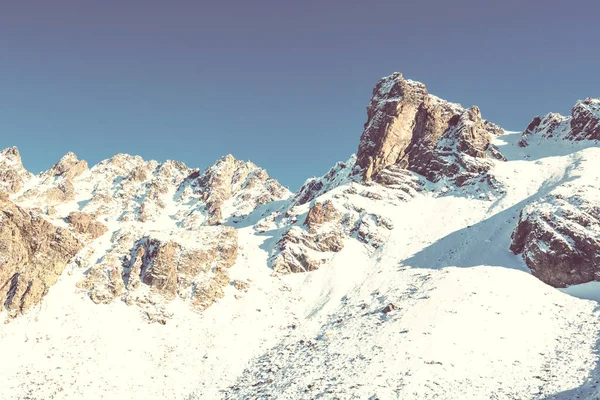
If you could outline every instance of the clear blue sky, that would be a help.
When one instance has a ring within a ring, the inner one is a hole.
[[[173,158],[203,169],[227,153],[256,163],[294,190],[308,177],[325,173],[336,160],[344,160],[356,151],[372,89],[379,78],[395,71],[425,83],[431,93],[466,106],[478,104],[484,116],[508,129],[522,130],[533,116],[553,111],[567,114],[577,98],[600,96],[600,8],[599,1],[440,1],[340,1],[256,1],[74,0],[2,2],[0,14],[0,147],[19,146],[26,167],[36,173],[50,166],[69,150],[92,164],[121,151],[160,161]]]

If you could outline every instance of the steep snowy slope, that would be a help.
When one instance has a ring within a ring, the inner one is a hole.
[[[571,297],[543,284],[530,275],[522,260],[510,251],[511,236],[523,205],[546,194],[569,178],[569,168],[579,160],[586,160],[587,173],[595,173],[594,162],[600,154],[600,148],[591,148],[565,156],[542,158],[534,162],[526,161],[518,146],[519,134],[508,134],[495,141],[499,149],[513,158],[505,162],[497,161],[492,171],[507,193],[498,199],[475,199],[458,188],[446,191],[431,184],[413,199],[396,203],[380,201],[376,207],[378,213],[387,217],[393,227],[380,248],[373,250],[349,240],[342,251],[333,257],[327,269],[312,272],[299,290],[306,307],[303,320],[284,340],[249,365],[245,372],[225,393],[225,398],[295,398],[506,399],[569,399],[595,392],[596,344],[600,327],[597,303]],[[346,190],[343,186],[315,200],[323,203],[329,197],[340,203],[336,195]],[[369,190],[384,194],[388,188],[370,186]]]
[[[357,155],[339,163],[322,177],[310,179],[293,195],[254,164],[226,156],[204,172],[175,161],[161,163],[121,154],[91,167],[70,152],[51,169],[35,177],[23,169],[17,149],[8,149],[0,154],[3,189],[0,240],[0,283],[0,299],[10,299],[0,314],[5,323],[0,329],[0,398],[7,399],[422,399],[593,399],[598,397],[600,314],[593,285],[552,288],[596,279],[597,203],[599,147],[595,143],[597,101],[589,98],[577,104],[571,117],[545,117],[522,133],[507,133],[484,119],[478,107],[465,108],[430,95],[424,85],[394,74],[381,80],[374,90]],[[68,261],[54,255],[59,235],[80,250]],[[26,282],[45,289],[28,298]],[[32,299],[27,309],[10,307],[20,299]],[[22,237],[31,237],[35,249],[24,251]],[[15,254],[26,254],[28,263],[15,262]],[[45,279],[48,264],[58,279]],[[13,290],[12,282],[21,282],[24,291]],[[590,259],[575,258],[588,252]]]

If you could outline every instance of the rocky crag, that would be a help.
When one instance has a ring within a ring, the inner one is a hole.
[[[500,127],[483,119],[477,106],[466,109],[458,104],[448,102],[430,94],[422,83],[404,79],[401,73],[395,73],[379,81],[373,92],[373,96],[367,108],[367,119],[358,149],[355,173],[361,174],[365,181],[374,180],[388,167],[396,165],[419,174],[434,182],[446,178],[458,186],[474,183],[488,179],[485,174],[491,167],[490,156],[499,159],[504,158],[491,143],[494,136],[501,135],[503,131]]]

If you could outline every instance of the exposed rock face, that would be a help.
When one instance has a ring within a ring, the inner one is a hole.
[[[0,207],[0,303],[14,314],[27,311],[30,307],[38,303],[63,272],[68,262],[82,247],[82,243],[68,230],[57,227],[34,213],[15,206],[11,201],[1,201]]]
[[[426,176],[429,180],[436,181],[443,177],[447,177],[462,184],[477,177],[482,171],[487,171],[492,165],[487,160],[493,135],[503,134],[503,129],[482,119],[478,107],[466,109],[457,104],[447,102],[429,94],[422,83],[404,79],[399,72],[380,80],[373,92],[373,96],[367,108],[368,118],[359,144],[355,172],[361,174],[366,181],[376,178],[379,173],[387,167],[395,164]],[[501,158],[498,151],[494,148],[493,153],[496,157]],[[457,163],[457,168],[450,165]]]
[[[412,140],[415,121],[418,112],[428,95],[425,85],[420,83],[404,79],[399,72],[380,80],[374,89],[372,98],[367,108],[367,121],[359,145],[356,165],[364,170],[364,177],[367,181],[388,165],[394,164],[403,158]]]
[[[588,282],[600,279],[600,208],[580,197],[574,196],[557,198],[550,196],[523,209],[516,229],[513,233],[510,249],[516,254],[522,254],[533,274],[541,280],[555,287],[565,287],[569,285]]]
[[[336,209],[330,200],[323,203],[315,203],[308,212],[304,224],[309,230],[296,226],[291,227],[281,238],[278,243],[279,252],[272,261],[272,266],[275,272],[290,273],[305,272],[315,270],[328,259],[327,253],[335,253],[343,249],[343,238],[347,236],[341,223],[342,214]]]
[[[380,209],[391,203],[403,202],[416,196],[421,187],[421,181],[411,172],[406,170],[388,171],[389,175],[379,174],[386,177],[386,183],[379,185],[370,182],[360,183],[347,178],[352,165],[344,163],[344,167],[339,170],[339,164],[324,176],[310,181],[322,183],[322,188],[330,188],[324,193],[319,195],[319,190],[311,192],[310,185],[306,185],[298,192],[303,196],[319,196],[317,200],[308,204],[299,204],[297,196],[286,211],[263,220],[254,228],[260,231],[276,230],[278,226],[284,229],[269,260],[274,271],[278,273],[296,273],[316,270],[329,261],[338,252],[342,250],[347,239],[356,239],[366,245],[365,251],[373,251],[383,245],[389,232],[394,229],[394,225],[390,219],[380,214]],[[331,171],[342,172],[337,178]]]
[[[556,113],[550,113],[542,117],[538,116],[533,119],[527,127],[519,141],[519,146],[524,147],[528,146],[530,141],[534,138],[547,139],[560,139],[558,140],[568,139],[570,135],[570,117],[566,117]]]
[[[102,161],[87,171],[86,161],[80,161],[74,154],[70,153],[49,170],[41,174],[38,182],[20,198],[50,213],[53,206],[72,201],[76,198],[82,199],[80,211],[101,218],[125,222],[138,221],[152,225],[160,222],[161,217],[171,209],[176,209],[177,213],[171,216],[182,228],[193,229],[206,225],[241,219],[260,205],[291,197],[291,193],[263,170],[252,163],[236,160],[231,156],[225,157],[201,174],[199,170],[190,168],[178,161],[168,161],[161,163],[154,161],[145,161],[141,157],[124,154],[118,154],[107,160]],[[67,214],[56,217],[68,218]]]
[[[177,292],[177,266],[179,257],[179,253],[181,249],[179,245],[173,241],[169,241],[165,243],[148,238],[144,243],[144,257],[142,273],[142,281],[170,298],[174,297]]]
[[[571,116],[567,117],[556,113],[550,113],[544,116],[537,116],[532,120],[523,133],[519,145],[523,147],[527,146],[531,140],[535,138],[561,140],[572,140],[576,141],[585,140],[600,140],[600,99],[587,98],[586,100],[578,101],[572,110]]]
[[[339,220],[341,216],[331,201],[326,201],[325,203],[321,203],[317,202],[314,206],[310,208],[306,218],[305,223],[311,233],[315,233],[319,227],[323,224],[327,222]]]
[[[224,289],[230,282],[228,271],[223,267],[216,267],[212,272],[212,273],[206,276],[194,286],[194,290],[193,294],[192,303],[195,307],[201,311],[211,306],[218,299],[224,297]]]
[[[400,189],[395,192],[399,198],[406,201],[416,196],[419,192],[423,191],[424,182],[411,172],[402,168],[399,165],[395,164],[385,168],[376,176],[375,181],[379,184],[392,189]]]
[[[279,252],[273,260],[271,264],[274,271],[281,273],[295,273],[312,271],[317,269],[329,259],[328,255],[322,253],[331,253],[339,252],[343,247],[343,239],[344,235],[341,229],[310,233],[297,227],[293,227],[285,233],[278,243],[279,248]]]
[[[188,301],[199,310],[205,309],[223,295],[223,289],[229,282],[228,270],[236,261],[238,248],[237,231],[230,227],[220,226],[200,228],[193,232],[171,232],[140,236],[140,232],[124,230],[115,233],[113,240],[114,245],[101,260],[91,268],[84,280],[80,282],[79,287],[87,291],[91,299],[97,303],[109,303],[120,295],[127,302],[140,305],[148,315],[164,315],[153,306],[161,307],[162,300],[169,300],[177,296]],[[149,286],[154,299],[150,301],[140,290],[143,284]]]
[[[571,137],[575,140],[581,140],[585,139],[590,140],[600,140],[600,99],[587,98],[586,100],[577,102],[577,103],[572,110],[572,118],[570,122],[571,130]]]
[[[291,198],[291,193],[254,164],[237,160],[230,156],[225,157],[203,173],[176,161],[156,162],[125,154],[119,154],[88,169],[87,163],[70,152],[51,168],[35,178],[22,168],[18,150],[6,149],[0,156],[0,165],[5,167],[0,176],[4,191],[0,192],[0,200],[7,201],[9,193],[21,191],[24,183],[32,178],[30,188],[16,199],[36,208],[41,215],[59,225],[68,222],[68,228],[59,230],[87,244],[74,260],[75,264],[85,268],[86,276],[77,284],[95,303],[108,303],[119,299],[141,308],[150,320],[163,323],[169,318],[164,306],[168,299],[180,297],[200,311],[224,295],[224,288],[229,282],[228,268],[234,264],[237,257],[237,230],[225,226],[211,227],[206,225],[238,222],[261,205]],[[10,269],[2,269],[1,274],[10,274],[1,284],[5,294],[17,287],[16,272],[20,273],[17,295],[10,295],[11,308],[23,297],[21,289],[26,276],[28,257],[39,257],[27,254]],[[56,280],[62,271],[57,269],[52,279],[43,278],[48,286]],[[106,234],[111,235],[102,239],[102,246],[98,248],[96,239]],[[106,245],[110,246],[103,255],[97,252]],[[65,260],[73,255],[64,251]],[[35,295],[33,302],[38,301],[41,295]]]
[[[79,176],[88,170],[88,166],[87,162],[83,160],[79,160],[75,154],[71,152],[69,152],[58,161],[60,162],[57,163],[47,171],[41,174],[45,177],[62,177],[66,180],[71,181],[75,178]]]
[[[75,231],[82,234],[89,235],[92,239],[96,239],[97,237],[101,236],[108,231],[108,228],[103,224],[97,221],[90,215],[86,213],[80,212],[71,212],[68,217],[68,221],[73,227]]]
[[[237,215],[244,215],[252,211],[256,206],[289,197],[292,194],[275,180],[269,177],[266,171],[249,162],[237,160],[232,155],[227,155],[219,160],[216,164],[208,169],[198,178],[196,186],[202,191],[203,199],[206,203],[206,209],[209,215],[208,225],[215,225],[223,221],[222,208],[229,199],[238,211]]]
[[[78,159],[74,153],[68,152],[61,160],[48,170],[40,174],[40,184],[24,193],[22,198],[31,199],[46,203],[59,203],[73,200],[75,196],[75,192],[74,181],[83,174],[88,171],[88,166],[86,161]]]
[[[27,180],[31,179],[32,175],[23,167],[19,151],[16,147],[14,147],[5,149],[0,152],[0,190],[10,194],[20,191]]]
[[[334,188],[347,183],[351,181],[350,176],[355,165],[356,157],[353,155],[347,162],[339,162],[322,177],[308,179],[299,190],[294,197],[294,203],[300,205],[308,203],[317,197],[333,189]]]

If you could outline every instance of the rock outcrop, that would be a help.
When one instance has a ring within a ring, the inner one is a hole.
[[[76,197],[80,200],[78,210],[99,219],[106,219],[127,222],[137,221],[152,225],[160,225],[169,210],[175,210],[176,214],[171,216],[180,226],[190,229],[232,221],[238,221],[261,205],[291,197],[291,193],[263,170],[252,163],[237,160],[230,156],[225,157],[202,173],[197,169],[193,169],[180,162],[169,160],[163,163],[144,160],[140,157],[126,154],[118,154],[109,159],[100,162],[88,170],[86,161],[79,161],[74,154],[69,153],[50,169],[40,174],[38,181],[19,198],[51,214],[61,203],[72,202]],[[66,219],[69,215],[55,215]]]
[[[555,113],[550,113],[544,116],[537,116],[532,120],[523,133],[519,145],[525,148],[533,138],[543,139],[566,140],[580,141],[583,140],[600,140],[600,99],[588,98],[582,101],[578,101],[572,109],[571,116],[565,116]]]
[[[534,275],[543,281],[555,287],[561,287],[593,281],[600,281],[600,209],[599,205],[600,191],[598,184],[600,177],[595,160],[579,156],[574,159],[567,169],[561,183],[548,194],[523,208],[517,226],[512,234],[511,251],[522,256]],[[549,114],[542,118],[536,116],[519,141],[522,146],[527,146],[533,137],[543,140],[592,140],[597,133],[597,121],[593,108],[599,104],[597,100],[588,99],[575,105],[572,117],[564,117],[557,114]]]
[[[375,87],[371,101],[367,108],[368,117],[361,137],[356,161],[355,174],[360,174],[365,181],[376,179],[379,173],[387,167],[394,165],[422,174],[431,181],[436,181],[445,176],[460,186],[468,182],[482,180],[481,173],[490,169],[492,164],[488,160],[490,155],[496,158],[502,158],[498,150],[491,145],[492,137],[504,133],[501,128],[483,119],[477,107],[466,109],[459,105],[442,100],[428,93],[426,87],[421,83],[404,79],[400,73],[396,73],[384,78]]]
[[[207,223],[213,225],[223,222],[225,217],[222,209],[228,200],[236,211],[234,217],[246,215],[260,205],[290,197],[291,193],[274,179],[269,177],[265,170],[258,167],[252,163],[234,159],[233,155],[227,155],[219,160],[216,164],[209,168],[197,178],[194,186],[202,193],[202,200],[206,202],[206,210],[209,216]]]
[[[69,230],[57,227],[32,211],[26,210],[5,199],[0,201],[0,304],[9,310],[12,316],[24,312],[39,302],[61,275],[70,259],[84,246]]]
[[[331,201],[326,201],[325,203],[321,203],[317,202],[314,206],[310,208],[304,223],[309,229],[309,233],[314,233],[325,223],[338,220],[341,218],[341,214],[337,210]]]
[[[275,213],[262,221],[254,227],[260,232],[275,231],[280,227],[282,232],[270,258],[270,265],[276,273],[298,273],[316,270],[329,261],[344,248],[346,239],[354,239],[366,244],[366,251],[373,251],[383,245],[389,232],[394,229],[394,225],[390,219],[380,214],[380,210],[391,203],[404,202],[416,195],[420,189],[417,178],[408,170],[394,177],[389,177],[389,185],[379,185],[369,182],[363,184],[349,180],[344,184],[337,186],[340,181],[328,173],[324,177],[312,179],[311,182],[324,182],[323,188],[330,186],[329,190],[314,201],[307,204],[298,204],[298,195],[284,214]],[[320,191],[311,192],[309,186],[305,186],[300,192],[312,196]]]
[[[75,192],[74,181],[83,174],[88,171],[88,166],[86,161],[78,159],[74,153],[69,152],[64,156],[52,167],[39,175],[40,181],[37,186],[27,191],[23,194],[23,198],[44,203],[44,205],[61,203],[75,199]]]
[[[337,210],[330,200],[323,203],[315,203],[309,210],[303,224],[308,230],[300,226],[293,226],[284,233],[277,244],[278,251],[271,262],[273,270],[280,273],[294,273],[311,271],[317,269],[330,258],[331,254],[341,251],[344,245],[343,240],[347,235],[342,224],[342,213]]]
[[[2,150],[0,153],[0,190],[8,194],[12,194],[21,190],[25,182],[31,179],[32,175],[23,167],[21,157],[17,147],[13,147]]]
[[[198,310],[203,310],[223,296],[223,290],[230,280],[227,270],[236,262],[238,249],[237,232],[234,228],[222,226],[200,228],[193,231],[175,231],[150,234],[126,229],[116,232],[113,236],[113,245],[99,262],[93,265],[78,286],[86,292],[95,303],[108,303],[120,297],[126,302],[140,306],[148,315],[158,315],[163,303],[178,296],[187,301]],[[149,294],[142,288],[150,288]]]
[[[87,162],[83,160],[79,160],[77,156],[74,153],[70,152],[61,158],[61,160],[48,170],[41,174],[42,177],[61,177],[66,180],[71,181],[82,174],[88,170],[88,166]]]
[[[572,111],[572,118],[570,122],[571,132],[571,137],[575,140],[600,140],[600,98],[588,98],[584,100],[577,102]]]
[[[75,232],[86,235],[88,235],[91,239],[95,239],[107,232],[108,228],[103,224],[95,220],[93,216],[89,214],[81,212],[71,212],[68,217],[68,221],[72,226]]]
[[[352,181],[351,176],[352,171],[355,165],[356,158],[354,155],[345,162],[337,162],[335,166],[330,169],[323,177],[314,177],[307,180],[294,196],[294,203],[300,205],[308,203],[317,197],[339,186],[343,185]]]
[[[593,281],[600,280],[600,207],[576,194],[561,190],[529,205],[522,210],[516,229],[513,233],[510,248],[513,253],[522,255],[527,265],[535,276],[546,283],[556,287],[561,287]]]

